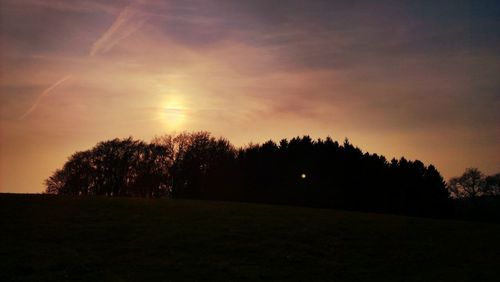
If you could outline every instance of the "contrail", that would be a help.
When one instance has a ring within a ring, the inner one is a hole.
[[[132,8],[132,4],[130,4],[121,11],[113,23],[102,35],[98,40],[93,43],[88,56],[93,56],[101,52],[105,52],[109,50],[117,44],[121,40],[129,36],[136,31],[145,23],[147,19],[143,13],[136,9]]]
[[[107,52],[121,40],[129,36],[140,28],[147,20],[146,15],[137,9],[133,8],[134,4],[140,4],[145,1],[137,1],[125,7],[119,14],[112,24],[92,45],[88,56],[91,57],[99,53]],[[43,98],[49,94],[54,89],[63,83],[71,77],[70,75],[64,77],[46,89],[39,95],[34,103],[20,118],[21,120],[25,118],[35,110]]]
[[[59,80],[55,83],[43,91],[37,98],[35,102],[20,118],[22,120],[25,118],[36,109],[42,98],[46,96],[54,89],[63,83],[71,77],[72,76],[68,75]]]

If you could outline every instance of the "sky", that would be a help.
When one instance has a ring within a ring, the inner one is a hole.
[[[445,1],[371,1],[187,0],[181,1],[127,0],[0,0],[0,192],[36,193],[44,191],[43,181],[76,151],[88,149],[100,141],[131,136],[148,141],[156,135],[203,130],[228,138],[235,146],[306,135],[316,138],[331,137],[342,142],[346,137],[362,150],[392,158],[418,159],[427,164],[434,164],[446,179],[460,174],[468,167],[476,167],[487,174],[500,172],[500,1]]]

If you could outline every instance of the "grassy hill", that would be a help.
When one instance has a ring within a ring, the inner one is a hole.
[[[40,195],[5,195],[0,195],[0,281],[46,281],[55,280],[78,281],[132,281],[239,280],[356,281],[493,281],[500,277],[500,224],[494,224],[440,220],[305,208],[236,203],[179,200],[90,197],[60,197]]]

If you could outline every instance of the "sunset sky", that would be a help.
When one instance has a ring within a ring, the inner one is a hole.
[[[42,192],[44,180],[75,151],[87,149],[102,140],[132,136],[148,141],[156,135],[185,131],[205,130],[226,137],[239,147],[248,143],[306,135],[316,138],[329,136],[340,141],[347,137],[363,150],[384,155],[388,158],[403,156],[435,165],[446,179],[459,174],[467,167],[477,167],[487,174],[500,172],[500,1],[294,1],[248,0],[203,1],[19,0],[0,0],[0,192]]]

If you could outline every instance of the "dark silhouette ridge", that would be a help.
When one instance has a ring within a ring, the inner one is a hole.
[[[63,167],[45,181],[47,193],[58,194],[188,198],[282,204],[428,216],[444,216],[450,213],[450,198],[445,181],[433,165],[426,166],[420,160],[410,161],[404,158],[388,160],[382,155],[364,153],[346,139],[342,145],[330,138],[313,140],[309,136],[297,137],[290,140],[283,139],[278,144],[271,140],[261,144],[253,144],[237,150],[227,139],[211,137],[207,131],[157,137],[150,143],[132,139],[116,139],[98,143],[93,149],[73,154]]]

